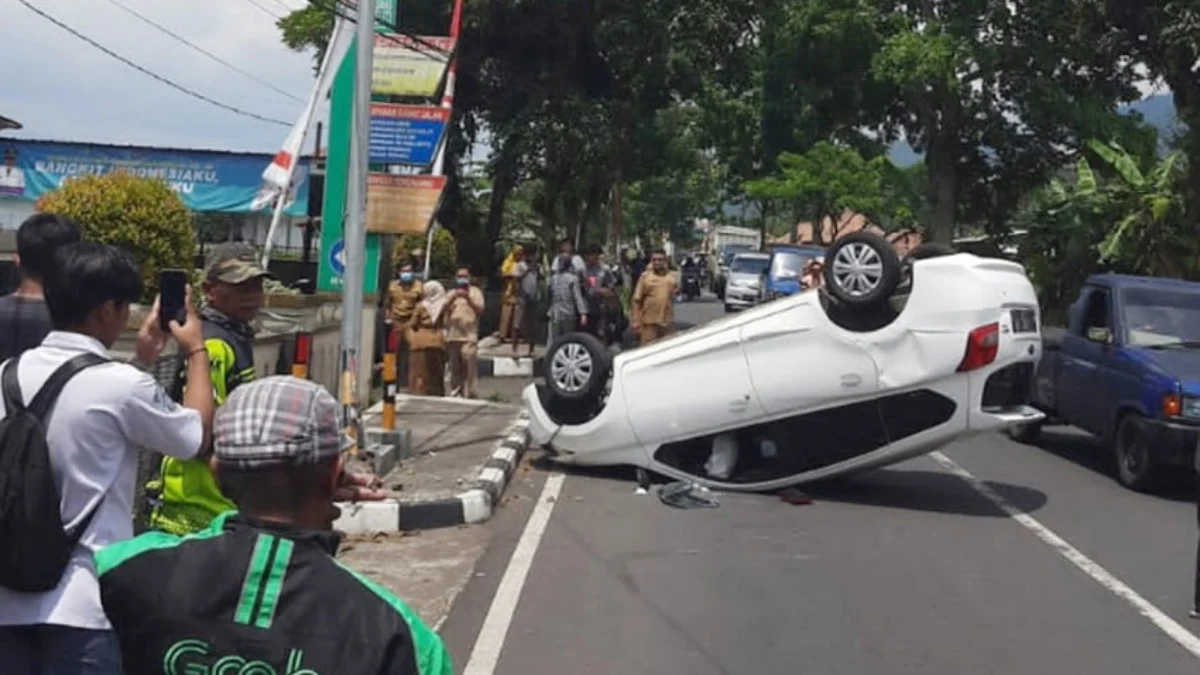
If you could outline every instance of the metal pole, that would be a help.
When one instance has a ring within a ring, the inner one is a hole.
[[[357,425],[357,375],[363,318],[366,233],[368,155],[374,36],[374,0],[358,0],[356,63],[349,174],[347,185],[347,209],[344,236],[346,259],[343,293],[343,310],[341,326],[341,358],[342,372],[340,394],[346,426]],[[357,439],[360,446],[367,440],[361,437]]]

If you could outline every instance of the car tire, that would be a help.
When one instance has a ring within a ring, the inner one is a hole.
[[[734,309],[731,304],[725,303],[724,306],[724,312],[727,313],[731,313],[735,310]]]
[[[847,307],[873,307],[887,300],[895,291],[901,280],[901,262],[891,243],[881,236],[868,232],[855,232],[840,238],[825,253],[824,288],[835,301]]]
[[[1137,492],[1148,492],[1157,484],[1158,473],[1150,449],[1141,432],[1142,417],[1136,413],[1126,413],[1120,420],[1113,441],[1116,478],[1121,485]]]
[[[591,402],[600,398],[608,381],[611,369],[610,355],[602,341],[592,334],[583,332],[571,332],[560,336],[552,342],[544,358],[544,378],[550,394],[559,401],[580,402]]]
[[[1006,428],[1005,432],[1011,440],[1023,444],[1034,444],[1039,440],[1043,426],[1043,422],[1034,422]]]

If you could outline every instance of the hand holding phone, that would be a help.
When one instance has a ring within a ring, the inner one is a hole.
[[[161,269],[159,275],[160,300],[159,313],[159,326],[161,331],[171,335],[170,322],[175,321],[182,325],[187,321],[186,303],[187,299],[188,273],[184,270],[180,269]]]

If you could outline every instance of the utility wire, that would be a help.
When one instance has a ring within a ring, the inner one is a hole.
[[[289,6],[281,0],[273,0],[273,2],[281,7],[289,13],[296,11],[298,9]]]
[[[27,0],[16,0],[31,11],[79,39],[130,67],[178,91],[205,102],[233,113],[261,121],[287,127],[293,124],[284,121],[256,114],[224,103],[188,88],[154,72],[120,55],[83,34],[33,5]]]
[[[107,1],[143,22],[153,27],[216,62],[244,76],[269,89],[300,103],[304,103],[304,100],[285,91],[249,72],[244,70],[199,46],[162,25],[152,20],[130,7],[117,0],[107,0]]]
[[[258,2],[258,0],[247,0],[247,2],[269,16],[273,19],[278,20],[282,17],[272,12],[267,8]]]

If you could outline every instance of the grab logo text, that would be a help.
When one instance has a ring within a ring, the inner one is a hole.
[[[249,660],[237,655],[214,655],[211,645],[199,639],[186,639],[175,643],[166,651],[163,661],[163,671],[165,675],[321,675],[315,671],[303,667],[303,650],[291,649],[286,663],[280,671],[273,665],[260,660]]]

